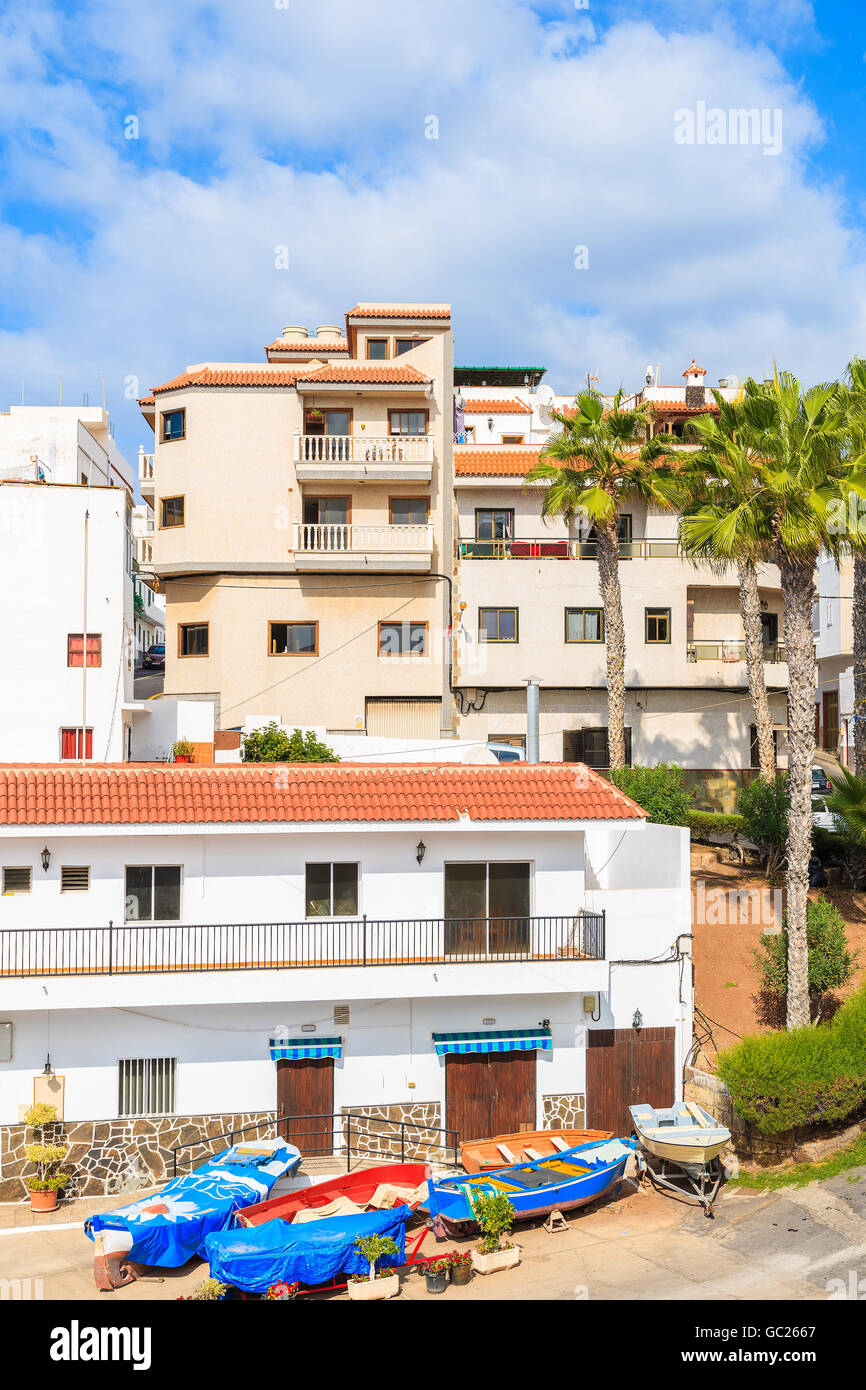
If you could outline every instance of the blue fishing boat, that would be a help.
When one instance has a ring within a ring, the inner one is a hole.
[[[626,1165],[636,1147],[635,1140],[615,1138],[610,1140],[579,1145],[554,1156],[509,1166],[489,1172],[430,1180],[426,1207],[434,1226],[448,1230],[476,1221],[474,1204],[481,1194],[504,1194],[513,1205],[516,1222],[544,1217],[554,1210],[565,1211],[577,1209],[606,1195],[623,1179]]]

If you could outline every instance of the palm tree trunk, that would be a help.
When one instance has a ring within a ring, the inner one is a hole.
[[[853,607],[854,706],[854,748],[856,773],[861,776],[866,775],[866,557],[854,556]]]
[[[808,872],[812,839],[811,773],[815,753],[814,712],[816,673],[812,621],[814,595],[814,558],[791,555],[780,547],[779,558],[789,679],[788,702],[788,757],[790,800],[787,843],[786,910],[788,939],[787,1028],[809,1026],[810,1020],[806,908],[808,891]]]
[[[751,561],[743,560],[739,563],[739,592],[741,613],[745,634],[745,652],[749,689],[756,722],[760,775],[765,781],[772,781],[776,773],[775,752],[771,718],[765,678],[763,643],[763,631],[760,612],[760,601],[756,567]]]
[[[597,556],[600,584],[604,608],[607,678],[608,690],[608,729],[609,764],[612,769],[625,767],[625,734],[624,729],[625,707],[625,640],[619,568],[618,517],[610,523],[596,526]]]

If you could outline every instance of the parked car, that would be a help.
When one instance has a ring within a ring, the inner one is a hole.
[[[154,644],[145,652],[142,661],[143,667],[148,668],[164,669],[165,665],[165,644]]]
[[[828,793],[831,789],[831,785],[826,773],[820,766],[813,766],[812,771],[812,795]]]
[[[487,748],[497,759],[500,763],[504,763],[518,761],[526,761],[526,752],[522,747],[514,745],[502,743],[488,743]]]

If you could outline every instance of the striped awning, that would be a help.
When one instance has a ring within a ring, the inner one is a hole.
[[[342,1037],[338,1037],[288,1038],[270,1037],[269,1042],[271,1060],[288,1060],[315,1059],[331,1057],[341,1058]]]
[[[433,1033],[436,1055],[541,1050],[551,1050],[552,1044],[550,1030],[546,1028],[531,1028],[484,1032]]]

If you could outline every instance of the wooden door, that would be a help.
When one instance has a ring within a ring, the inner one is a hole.
[[[835,754],[838,746],[839,732],[839,698],[838,691],[826,691],[823,695],[823,721],[824,725],[823,738],[823,746],[824,750]]]
[[[536,1100],[536,1056],[534,1051],[501,1053],[450,1054],[446,1058],[446,1126],[458,1133],[458,1143],[535,1128]]]
[[[643,1103],[661,1107],[673,1105],[675,1092],[675,1033],[673,1028],[591,1029],[588,1035],[586,1100],[588,1128],[613,1130],[617,1135],[628,1136],[633,1129],[629,1108],[630,1104]]]
[[[330,1155],[333,1151],[334,1058],[307,1058],[296,1060],[277,1060],[277,1116],[294,1117],[279,1125],[279,1134],[298,1147],[304,1156]]]

